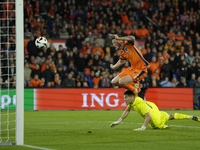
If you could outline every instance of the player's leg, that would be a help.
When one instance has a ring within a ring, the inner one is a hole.
[[[129,90],[133,92],[137,89],[134,87],[134,85],[133,80],[131,76],[129,75],[127,75],[125,76],[121,78],[120,77],[119,84],[120,86],[124,87],[124,88]]]
[[[145,78],[147,74],[147,70],[142,70],[144,71],[138,70],[134,70],[131,74],[131,75],[133,79],[133,81],[135,85],[134,86],[136,90],[134,93],[136,94],[134,95],[138,95],[138,94],[141,90],[142,86],[143,85],[138,82]]]
[[[121,77],[117,76],[111,80],[111,84],[117,86],[119,86],[119,80],[120,78]]]
[[[139,81],[140,77],[142,80],[144,78],[141,78],[141,76],[142,74],[143,75],[143,73],[141,74],[141,73],[141,71],[135,70],[134,70],[132,68],[128,68],[130,69],[127,69],[118,75],[120,77],[119,81],[119,85],[133,92],[137,95],[140,91],[140,88],[143,86],[139,86],[139,84],[138,85],[138,88],[137,86],[135,87],[134,87],[136,82],[137,83],[139,83],[138,79]]]
[[[185,119],[190,119],[196,121],[200,121],[200,117],[194,116],[183,114],[177,113],[173,113],[175,114],[170,114],[169,120],[176,119],[176,120]]]
[[[130,77],[131,71],[130,69],[127,69],[125,70],[118,75],[120,79],[119,80],[119,85],[125,88],[126,89],[127,89],[133,92],[135,91],[133,80],[131,76]]]

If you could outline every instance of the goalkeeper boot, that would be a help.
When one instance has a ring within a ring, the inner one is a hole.
[[[192,119],[192,120],[199,121],[200,123],[200,117],[193,116]]]

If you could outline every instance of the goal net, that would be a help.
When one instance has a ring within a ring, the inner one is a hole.
[[[11,145],[17,142],[17,135],[21,141],[23,139],[23,135],[19,136],[18,130],[19,132],[19,128],[22,135],[24,130],[22,130],[23,126],[22,121],[23,123],[23,111],[19,111],[19,105],[23,109],[23,95],[23,82],[22,80],[24,75],[23,70],[24,65],[23,64],[23,28],[22,30],[23,25],[23,0],[1,0],[0,3],[0,49],[1,56],[0,59],[0,146],[5,145]],[[20,27],[18,21],[22,21],[20,24],[22,27]],[[17,60],[21,54],[21,60]],[[19,77],[19,72],[22,77]],[[20,17],[16,19],[19,15]],[[18,98],[21,97],[21,100]],[[22,10],[18,9],[21,8]],[[23,144],[23,142],[20,143]]]

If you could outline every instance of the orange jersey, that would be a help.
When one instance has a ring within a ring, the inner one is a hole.
[[[146,68],[149,64],[149,62],[145,60],[141,52],[137,46],[136,44],[128,42],[129,41],[124,41],[124,46],[122,50],[120,52],[120,59],[123,59],[123,61],[126,57],[128,59],[131,65],[131,68],[136,69],[142,70],[146,69]]]

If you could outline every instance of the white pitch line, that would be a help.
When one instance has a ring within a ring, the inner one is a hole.
[[[23,144],[25,145],[19,145],[22,146],[36,149],[45,150],[54,150],[56,149],[52,149],[41,147],[29,145]]]
[[[74,123],[103,123],[104,122],[111,123],[114,121],[82,121],[84,122],[78,121],[80,122],[48,122],[34,123],[24,123],[27,124],[60,124],[65,123],[63,124],[67,123],[65,124]],[[180,127],[195,128],[200,128],[200,127],[191,126],[187,126],[173,125],[169,125],[169,128],[171,126],[176,127]],[[126,122],[122,122],[120,123],[129,124],[142,124],[144,123],[140,123]]]

